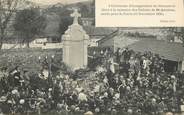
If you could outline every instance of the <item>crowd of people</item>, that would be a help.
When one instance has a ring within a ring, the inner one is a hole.
[[[82,114],[89,111],[95,114],[115,115],[122,114],[133,114],[158,115],[165,112],[181,112],[181,105],[184,105],[184,73],[177,72],[165,72],[164,60],[159,55],[149,52],[141,53],[130,50],[128,48],[124,49],[119,49],[114,53],[108,49],[102,50],[98,53],[94,51],[91,57],[92,68],[88,68],[71,73],[57,69],[60,71],[55,74],[54,70],[54,61],[47,62],[46,58],[43,59],[39,58],[39,62],[42,67],[39,73],[32,74],[20,66],[16,66],[13,70],[9,71],[8,67],[1,68],[0,79],[0,112],[13,114],[18,113],[36,113],[40,114],[54,111],[60,114],[66,115],[71,114]]]

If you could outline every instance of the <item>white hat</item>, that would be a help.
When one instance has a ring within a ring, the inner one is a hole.
[[[84,115],[94,115],[91,111],[87,111],[89,112],[84,113]]]
[[[18,92],[18,90],[14,89],[13,91],[12,89],[12,94],[17,94]]]
[[[173,113],[171,112],[167,112],[166,115],[173,115]]]
[[[3,96],[1,97],[0,98],[0,102],[3,102],[7,100],[7,97]]]
[[[120,97],[120,93],[116,93],[115,95],[115,99],[119,99]]]
[[[52,88],[47,89],[50,91],[52,91]]]
[[[56,56],[54,55],[50,56],[53,58]]]
[[[20,99],[19,103],[22,104],[26,103],[25,102],[25,100],[24,99]]]
[[[75,111],[79,111],[80,109],[81,108],[77,107],[76,106]]]
[[[173,79],[177,78],[173,75],[171,75],[171,78]]]
[[[156,102],[156,99],[154,98],[153,97],[152,102]]]
[[[127,112],[131,114],[133,113],[133,110],[132,109],[128,109],[128,111]]]
[[[104,94],[104,97],[108,97],[108,93],[106,91]]]
[[[12,104],[13,102],[10,100],[7,101],[8,104]]]

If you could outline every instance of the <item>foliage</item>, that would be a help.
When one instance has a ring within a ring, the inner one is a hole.
[[[5,42],[5,37],[6,39],[9,33],[8,31],[9,27],[10,24],[13,17],[14,17],[15,11],[16,13],[18,9],[18,5],[19,6],[24,3],[25,0],[0,0],[0,49],[2,48],[3,42],[4,40]]]
[[[60,35],[64,34],[64,33],[68,28],[68,26],[72,24],[72,20],[73,20],[70,16],[71,12],[72,14],[71,9],[70,11],[67,7],[63,7],[61,10],[60,14],[59,12],[60,20],[59,30],[58,31],[62,34]]]
[[[44,14],[47,15],[53,14],[53,13],[59,16],[60,18],[58,33],[60,33],[60,36],[64,34],[64,33],[68,28],[68,26],[72,24],[72,20],[73,20],[70,16],[70,14],[74,11],[70,9],[74,7],[74,6],[80,9],[80,14],[81,12],[82,17],[90,17],[94,18],[95,15],[93,14],[95,13],[94,6],[93,7],[94,3],[95,2],[91,2],[92,1],[88,2],[81,2],[74,4],[63,5],[61,4],[57,4],[47,8],[46,10],[45,8]],[[79,18],[79,23],[81,23],[81,21]]]
[[[146,33],[135,32],[133,33],[129,32],[124,34],[126,35],[124,36],[132,37],[145,38],[156,38],[156,36],[154,35],[144,34]]]
[[[21,10],[21,11],[17,13],[15,20],[15,22],[14,27],[17,32],[21,33],[22,36],[21,36],[23,39],[23,43],[26,42],[28,48],[30,42],[35,36],[40,34],[46,26],[46,22],[45,18],[41,13],[38,8],[29,8],[31,9],[27,9]]]
[[[79,2],[75,4],[77,8],[81,9],[80,10],[80,14],[81,12],[82,17],[87,18],[95,18],[95,0],[90,0],[92,1],[80,2]]]

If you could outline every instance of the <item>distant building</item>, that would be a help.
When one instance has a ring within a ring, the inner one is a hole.
[[[115,51],[118,48],[123,48],[127,47],[127,46],[132,44],[140,40],[145,39],[156,39],[156,36],[145,33],[138,33],[138,32],[134,30],[135,31],[128,31],[125,29],[117,29],[117,30],[104,37],[100,40],[98,42],[99,47],[109,47]]]
[[[98,45],[98,41],[109,34],[114,32],[116,28],[107,28],[97,27],[93,26],[95,25],[95,18],[85,18],[83,17],[79,20],[81,20],[81,24],[86,32],[90,37],[89,44],[90,47],[97,47]]]
[[[111,33],[98,41],[98,43],[99,47],[103,48],[107,47],[112,49],[116,52],[117,48],[124,48],[128,47],[128,48],[138,52],[142,52],[149,51],[156,54],[159,54],[164,61],[165,61],[165,65],[166,71],[171,72],[172,72],[177,70],[181,72],[184,71],[184,47],[182,43],[172,42],[165,40],[168,38],[166,38],[163,40],[159,40],[158,41],[157,36],[151,35],[147,33],[145,34],[139,32],[139,34],[134,31],[127,31],[120,29],[122,30],[117,30],[112,33]]]
[[[98,45],[103,48],[106,47],[108,47],[114,50],[115,52],[117,49],[118,48],[124,48],[128,47],[128,48],[138,52],[142,52],[149,51],[160,55],[165,61],[165,63],[166,71],[171,72],[177,70],[181,72],[182,71],[184,71],[184,47],[182,43],[174,41],[174,42],[167,41],[168,38],[166,36],[162,36],[163,38],[163,40],[158,40],[159,35],[162,35],[158,29],[153,29],[153,31],[152,31],[148,29],[145,31],[143,31],[145,29],[141,29],[142,31],[137,31],[140,29],[133,28],[134,29],[125,28],[123,29],[119,29],[109,34],[98,41]]]
[[[35,44],[46,44],[48,41],[48,39],[46,38],[37,38],[30,43]]]
[[[116,29],[117,28],[106,28],[91,26],[83,26],[83,28],[89,36],[90,37],[89,44],[90,47],[97,47],[98,45],[98,41],[100,40],[109,34],[114,32]]]

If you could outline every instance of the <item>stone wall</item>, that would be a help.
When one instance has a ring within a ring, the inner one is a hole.
[[[53,43],[39,44],[35,44],[31,43],[30,46],[30,48],[34,48],[49,49],[58,49],[63,47],[63,43]],[[9,44],[5,43],[4,45],[3,43],[2,49],[12,49],[12,48],[16,49],[21,48],[25,48],[26,46],[27,45],[15,44]]]

